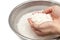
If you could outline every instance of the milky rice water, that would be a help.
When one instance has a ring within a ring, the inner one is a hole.
[[[27,19],[30,18],[32,18],[33,21],[39,24],[49,21],[52,21],[52,19],[51,15],[43,13],[40,11],[33,11],[35,12],[31,12],[24,15],[20,18],[17,24],[18,32],[22,35],[32,39],[38,39],[43,40],[47,40],[52,37],[56,37],[54,36],[43,37],[36,35],[38,34],[34,34],[36,33],[31,29],[30,24],[29,24]]]

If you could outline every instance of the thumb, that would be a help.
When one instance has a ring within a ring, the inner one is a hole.
[[[53,23],[54,22],[45,22],[41,24],[40,25],[41,30],[42,29],[47,28],[54,26]]]

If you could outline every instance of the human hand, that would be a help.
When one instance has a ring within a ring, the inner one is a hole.
[[[49,15],[50,13],[53,19],[53,21],[51,22],[46,22],[39,25],[32,21],[30,17],[28,20],[28,21],[30,24],[35,33],[39,35],[40,36],[41,36],[54,35],[60,34],[60,20],[59,22],[60,18],[60,7],[58,6],[54,6],[50,7],[44,10],[43,12],[47,14],[49,13]]]

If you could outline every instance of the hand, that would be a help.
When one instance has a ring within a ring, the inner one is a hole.
[[[31,18],[28,18],[28,21],[30,24],[35,33],[40,36],[45,36],[52,35],[56,35],[60,34],[60,7],[58,6],[53,6],[51,7],[50,7],[44,10],[43,12],[47,14],[51,14],[51,15],[53,19],[53,21],[51,22],[46,22],[39,25],[32,21]]]

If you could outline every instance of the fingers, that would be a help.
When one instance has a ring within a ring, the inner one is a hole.
[[[53,6],[50,7],[45,9],[43,12],[47,14],[52,12],[53,10],[57,5]]]
[[[43,12],[43,13],[50,14],[53,20],[56,19],[60,18],[59,17],[58,15],[59,13],[60,7],[56,5],[54,6],[50,6],[52,7],[46,8]]]
[[[28,18],[28,22],[29,22],[31,26],[34,26],[34,22],[30,19],[32,18]]]
[[[35,23],[30,19],[32,18],[28,18],[28,21],[30,25],[34,30],[39,31],[38,26],[39,25]]]
[[[32,28],[35,33],[39,36],[41,36],[41,31],[39,30],[34,29],[36,28]]]
[[[33,27],[33,31],[39,36],[43,36],[41,37],[52,35],[54,34],[50,31],[46,30],[40,31],[42,30],[35,30]]]
[[[28,18],[28,22],[29,22],[32,28],[36,28],[37,29],[38,28],[38,24],[37,24],[34,22],[33,22],[31,18]]]
[[[40,36],[46,36],[56,34],[54,33],[55,31],[53,28],[53,23],[51,22],[46,22],[42,24],[41,24],[39,28],[41,30],[37,31],[35,29],[36,34]],[[52,29],[53,29],[53,30],[52,31]]]
[[[41,24],[40,25],[40,29],[46,29],[52,26],[53,26],[53,22],[45,22]]]
[[[47,14],[52,12],[52,7],[50,7],[46,9],[42,12],[45,13]]]

